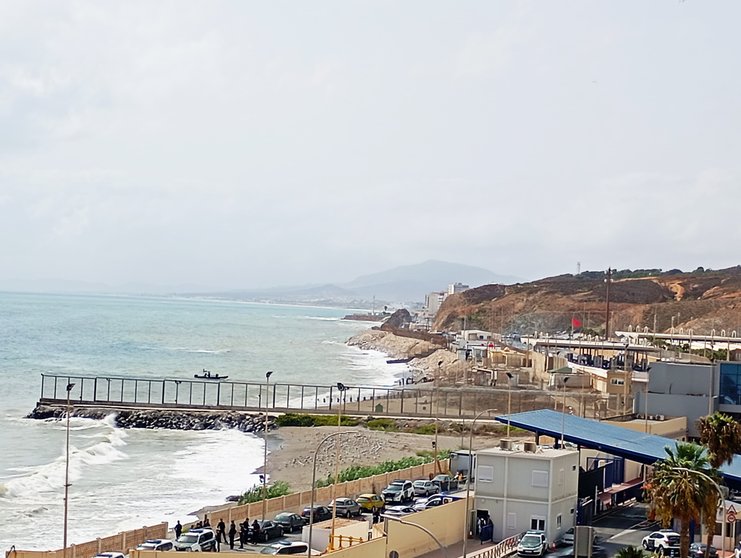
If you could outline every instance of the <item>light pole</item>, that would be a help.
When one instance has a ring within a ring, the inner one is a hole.
[[[336,443],[335,467],[332,488],[332,517],[329,550],[335,550],[334,543],[337,505],[336,500],[336,490],[338,479],[340,455],[340,444]],[[338,409],[338,434],[341,427],[342,405],[345,395],[345,393],[349,388],[339,381],[337,384],[337,388],[340,394]]]
[[[497,412],[497,409],[484,409],[475,416],[470,426],[469,435],[469,449],[468,453],[469,459],[469,467],[466,490],[466,501],[464,523],[464,533],[462,551],[462,557],[466,558],[468,534],[469,533],[470,493],[471,480],[473,476],[472,448],[474,428],[476,421],[485,413]],[[509,425],[509,415],[508,417],[508,427]]]
[[[308,539],[309,555],[311,555],[312,550],[312,536],[315,510],[314,509],[314,500],[316,485],[316,467],[317,455],[322,445],[330,439],[345,434],[349,434],[351,431],[339,431],[330,434],[321,440],[314,452],[313,459],[312,480],[310,502],[309,525]]]
[[[710,482],[714,487],[720,499],[723,510],[722,511],[721,542],[720,556],[725,555],[727,513],[725,501],[725,495],[716,481],[712,479],[709,475],[698,470],[681,467],[671,467],[672,470],[685,472],[698,475]]]
[[[443,556],[443,558],[447,558],[447,550],[438,538],[429,530],[423,526],[413,522],[406,521],[399,517],[382,514],[382,516],[384,519],[400,523],[400,524],[405,525],[411,526],[419,529],[423,531],[432,538],[439,547]]]
[[[263,495],[262,510],[262,521],[265,521],[266,517],[267,499],[267,463],[268,443],[267,438],[268,428],[269,382],[270,377],[274,372],[271,370],[265,373],[266,381],[265,409],[264,426],[264,461],[262,473],[262,491]]]
[[[509,439],[510,433],[510,426],[511,404],[511,382],[514,376],[509,372],[505,372],[508,379],[508,398],[507,421],[507,436]]]
[[[68,383],[66,387],[67,396],[66,409],[66,453],[65,472],[64,495],[63,531],[63,539],[64,557],[66,558],[67,552],[68,518],[69,480],[70,445],[70,416],[71,412],[70,399],[70,393],[76,383]]]
[[[565,418],[565,405],[566,385],[570,377],[563,377],[562,381],[563,385],[562,406],[562,414],[561,429],[560,448],[563,449],[564,445],[564,440]]]
[[[439,408],[438,385],[440,372],[440,368],[442,361],[439,361],[437,372],[434,379],[433,391],[434,399],[434,414],[435,426],[433,448],[434,452],[435,470],[436,474],[441,473],[438,457],[438,443],[439,417],[438,419]]]

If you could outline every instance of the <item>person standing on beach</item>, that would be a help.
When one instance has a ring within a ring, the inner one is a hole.
[[[176,540],[179,538],[182,532],[182,526],[179,519],[174,527],[174,531]]]
[[[230,524],[230,527],[228,532],[229,536],[229,541],[230,549],[233,550],[234,548],[234,541],[237,530],[233,519]]]
[[[217,525],[217,530],[216,535],[217,541],[225,543],[227,542],[225,529],[226,529],[225,523],[221,517]]]

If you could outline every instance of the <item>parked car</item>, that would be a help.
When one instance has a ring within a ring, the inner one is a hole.
[[[574,547],[570,545],[558,549],[548,554],[548,558],[574,558]],[[608,554],[606,548],[602,546],[593,545],[591,554],[592,558],[607,558]]]
[[[434,477],[431,481],[439,487],[440,491],[444,491],[457,490],[458,486],[458,481],[453,477],[449,475],[445,474],[441,474]]]
[[[166,551],[173,550],[173,541],[166,539],[148,539],[143,543],[139,544],[136,548],[136,550],[143,550]]]
[[[282,537],[284,533],[282,526],[271,520],[258,520],[257,522],[260,527],[259,536],[259,540],[263,542],[267,542],[273,539]]]
[[[105,552],[97,554],[95,558],[125,558],[125,554],[118,552]]]
[[[302,530],[302,529],[305,524],[305,519],[295,513],[283,512],[275,516],[273,521],[283,527],[284,532],[293,532]]]
[[[653,532],[642,539],[642,545],[644,549],[663,555],[668,555],[672,556],[679,555],[680,551],[680,534],[668,529]]]
[[[441,495],[437,494],[426,498],[420,498],[415,501],[412,507],[417,511],[420,511],[434,507],[436,507],[446,503],[445,497]]]
[[[309,507],[304,508],[301,514],[307,524],[309,523],[309,519],[313,516],[313,522],[316,523],[328,520],[332,518],[332,511],[328,507],[324,506],[314,506],[313,511],[313,515]]]
[[[382,492],[382,496],[387,503],[403,503],[412,500],[414,496],[414,489],[411,481],[407,480],[395,480]]]
[[[216,551],[216,540],[214,531],[206,528],[199,528],[193,529],[181,534],[174,544],[175,551]]]
[[[274,555],[280,555],[293,554],[308,555],[308,543],[294,541],[286,544],[276,543],[278,544],[272,544],[265,547],[260,551],[261,554]],[[313,548],[310,555],[321,555],[321,552]]]
[[[383,515],[396,516],[402,516],[411,514],[417,512],[412,506],[397,505],[395,506],[388,506],[385,511]]]
[[[517,545],[516,551],[519,556],[536,556],[540,557],[544,556],[547,551],[547,544],[545,534],[543,531],[538,531],[532,530],[526,532],[520,540]]]
[[[413,486],[415,495],[420,496],[429,496],[441,492],[439,486],[429,480],[422,479],[418,479],[413,482]]]
[[[689,548],[689,554],[690,558],[704,558],[707,545],[704,543],[692,543]],[[709,558],[718,558],[718,550],[714,546],[710,546],[708,554]]]
[[[356,499],[357,503],[361,506],[361,511],[368,511],[373,512],[377,510],[383,510],[385,506],[385,502],[382,496],[375,494],[368,493],[359,495]]]
[[[359,504],[354,500],[350,498],[337,498],[337,499],[329,503],[328,506],[330,510],[336,507],[336,515],[342,517],[346,517],[348,518],[361,515],[361,509]]]

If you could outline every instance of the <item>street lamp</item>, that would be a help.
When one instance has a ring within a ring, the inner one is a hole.
[[[508,398],[507,421],[507,436],[509,439],[510,433],[510,426],[511,404],[511,382],[514,376],[509,372],[505,372],[508,379]]]
[[[563,385],[562,404],[562,414],[561,429],[560,448],[563,449],[564,445],[564,440],[565,418],[565,405],[566,385],[570,377],[563,377],[562,381]]]
[[[470,498],[470,489],[473,472],[472,449],[474,427],[477,420],[485,413],[495,412],[498,410],[493,408],[483,410],[475,416],[470,426],[469,433],[469,449],[468,453],[469,459],[469,467],[466,490],[466,501],[464,523],[464,533],[462,551],[462,557],[466,558],[468,534],[469,530],[469,520],[470,508],[469,504]],[[508,417],[508,427],[509,425],[509,415]]]
[[[264,426],[264,431],[263,435],[264,439],[264,461],[262,473],[262,491],[263,495],[262,512],[262,519],[264,522],[266,517],[267,499],[267,461],[268,445],[267,438],[268,428],[269,382],[270,377],[274,372],[271,370],[265,373],[266,381],[265,409]]]
[[[340,455],[340,444],[336,442],[335,468],[332,489],[332,500],[333,504],[332,509],[332,516],[330,540],[329,550],[335,550],[334,544],[337,504],[336,501],[336,490],[338,479]],[[339,381],[337,384],[337,388],[340,394],[338,409],[338,433],[341,427],[342,405],[345,397],[345,393],[349,388]]]
[[[432,538],[439,547],[443,556],[443,558],[447,558],[447,550],[438,538],[429,530],[423,526],[416,523],[404,520],[399,517],[383,514],[381,515],[384,519],[397,522],[403,525],[411,526],[419,529],[423,531]]]
[[[66,409],[66,453],[65,472],[64,495],[63,531],[63,538],[64,558],[67,554],[68,516],[69,480],[70,444],[70,416],[71,412],[70,399],[70,392],[76,384],[69,382],[66,387],[67,396]]]
[[[312,550],[312,536],[315,510],[314,509],[316,482],[316,469],[317,455],[322,445],[330,439],[345,434],[350,434],[350,431],[339,431],[330,434],[321,440],[314,452],[313,459],[312,480],[310,502],[309,524],[308,541],[308,552],[310,557]],[[333,506],[333,510],[337,507]]]

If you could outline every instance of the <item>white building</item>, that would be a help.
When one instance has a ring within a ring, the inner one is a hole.
[[[446,293],[442,292],[429,292],[425,297],[425,309],[427,314],[434,317],[437,312],[444,301],[447,295]]]
[[[500,447],[478,451],[476,463],[475,509],[479,515],[486,510],[494,523],[494,540],[500,540],[530,529],[544,530],[548,541],[553,542],[574,524],[575,511],[578,496],[579,452],[572,449],[555,449],[538,447],[534,442],[522,442],[518,443],[502,440]]]
[[[458,282],[449,285],[447,294],[449,295],[461,293],[469,289],[471,286]]]

